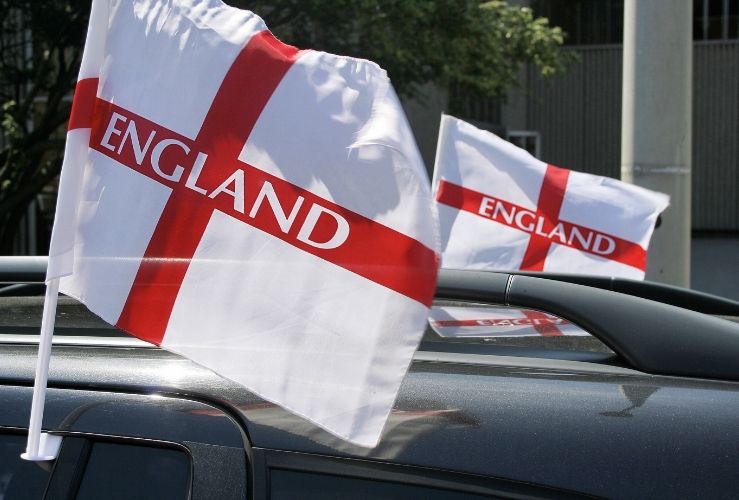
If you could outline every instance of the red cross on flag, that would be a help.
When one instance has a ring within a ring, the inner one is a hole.
[[[434,184],[442,235],[442,266],[446,268],[544,271],[615,276],[643,280],[646,269],[648,245],[658,216],[668,206],[669,196],[609,178],[572,171],[546,164],[523,150],[489,132],[481,130],[463,121],[444,115],[441,124],[434,176]]]
[[[372,62],[290,47],[275,38],[256,14],[226,6],[218,0],[122,1],[94,0],[83,62],[73,104],[50,253],[48,281],[61,276],[60,289],[118,328],[189,358],[314,422],[329,432],[363,446],[375,446],[423,330],[434,291],[438,265],[436,224],[428,179],[403,111],[384,71]]]

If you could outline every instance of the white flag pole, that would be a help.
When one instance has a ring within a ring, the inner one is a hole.
[[[54,328],[59,285],[59,278],[54,278],[47,282],[38,353],[35,379],[31,410],[27,445],[26,452],[21,455],[23,459],[31,461],[42,461],[53,460],[57,456],[61,438],[41,433],[41,429],[47,384],[53,332]]]
[[[438,181],[438,177],[441,167],[442,162],[444,161],[442,156],[448,128],[451,118],[449,115],[442,113],[440,122],[440,126],[438,135],[434,166],[431,185],[432,192],[435,197]]]

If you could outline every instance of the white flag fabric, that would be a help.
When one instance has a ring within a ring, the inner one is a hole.
[[[435,306],[430,310],[429,325],[441,337],[461,338],[470,337],[525,337],[534,336],[538,337],[591,336],[587,332],[570,322],[551,314],[534,310],[509,307],[449,306]]]
[[[256,14],[226,6],[218,0],[94,0],[85,51],[70,120],[47,278],[62,277],[60,289],[118,328],[192,359],[347,440],[363,446],[375,446],[425,326],[438,268],[438,233],[428,178],[407,121],[385,72],[372,62],[291,47],[276,39]]]
[[[452,117],[442,115],[434,177],[435,196],[438,206],[442,240],[442,267],[464,269],[524,270],[614,276],[643,280],[646,269],[648,245],[658,216],[668,205],[669,196],[609,178],[572,171],[546,164],[523,150],[489,132]]]

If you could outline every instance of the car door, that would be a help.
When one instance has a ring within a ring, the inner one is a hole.
[[[50,388],[47,395],[44,428],[62,438],[57,460],[47,462],[26,462],[19,457],[25,449],[27,436],[27,423],[32,391],[30,387],[0,385],[0,399],[3,411],[0,415],[0,500],[9,500],[42,498],[115,499],[188,499],[246,499],[247,483],[247,459],[242,430],[228,414],[219,408],[196,401],[171,396],[92,391],[70,388]]]

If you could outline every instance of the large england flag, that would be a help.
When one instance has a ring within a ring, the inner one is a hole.
[[[646,269],[648,245],[658,216],[668,206],[669,196],[609,178],[572,171],[546,164],[523,150],[489,132],[447,115],[442,115],[433,185],[438,206],[442,241],[442,266],[446,268],[544,271],[613,276],[643,280]]]
[[[433,296],[438,265],[438,238],[428,177],[398,99],[384,71],[373,62],[291,47],[276,39],[256,14],[226,6],[218,0],[94,0],[85,50],[70,121],[47,279],[62,278],[60,289],[118,328],[189,358],[304,417],[332,433],[363,446],[375,446],[422,333]]]

